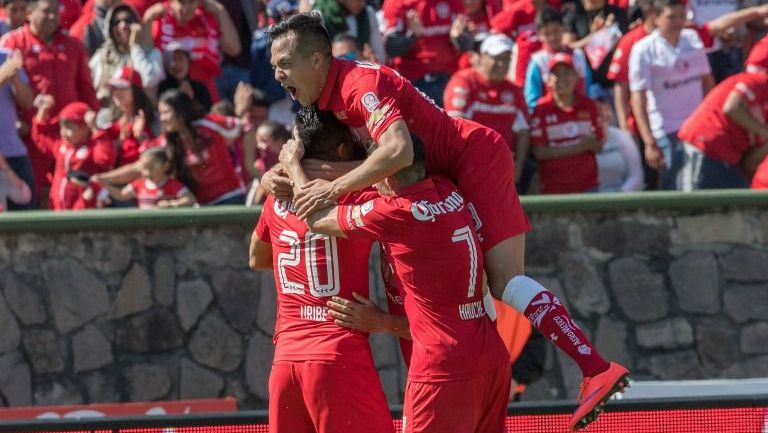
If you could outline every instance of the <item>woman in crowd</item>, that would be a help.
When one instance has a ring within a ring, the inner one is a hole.
[[[205,84],[190,77],[191,55],[190,51],[180,41],[173,41],[166,46],[163,56],[166,78],[159,84],[158,93],[162,94],[166,91],[172,89],[178,89],[185,92],[188,96],[206,112],[212,108],[213,103],[211,95]]]
[[[613,126],[613,111],[608,100],[603,98],[596,101],[602,117],[606,139],[602,151],[596,155],[598,170],[598,192],[624,192],[641,191],[644,187],[644,175],[639,150],[632,137],[628,132]]]
[[[138,72],[128,67],[123,67],[109,82],[109,89],[111,102],[107,110],[102,110],[99,116],[107,119],[99,119],[99,124],[116,143],[117,153],[116,167],[136,162],[140,156],[142,144],[154,136],[156,116],[154,106],[149,97],[143,90],[142,79]]]
[[[105,20],[105,34],[109,36],[102,46],[94,53],[89,62],[94,84],[97,91],[97,95],[103,106],[109,105],[109,81],[123,66],[129,66],[139,73],[144,87],[152,92],[164,77],[162,58],[159,50],[153,46],[142,28],[138,14],[132,6],[119,2],[108,11]]]

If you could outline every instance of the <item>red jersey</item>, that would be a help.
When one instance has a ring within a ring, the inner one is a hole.
[[[731,92],[736,92],[742,97],[753,116],[765,124],[768,119],[768,74],[762,73],[739,73],[728,78],[713,88],[683,124],[678,133],[679,138],[698,148],[710,158],[725,162],[731,165],[738,165],[744,154],[754,145],[762,145],[766,143],[761,138],[751,134],[726,115],[723,110],[723,106]]]
[[[439,173],[454,179],[466,147],[471,146],[475,148],[472,152],[492,152],[492,149],[476,148],[487,143],[475,143],[466,139],[473,131],[485,127],[465,119],[452,118],[419,91],[405,78],[390,68],[371,63],[333,59],[326,81],[317,104],[320,110],[331,110],[339,120],[352,127],[361,138],[369,136],[377,141],[382,133],[396,120],[401,119],[405,121],[410,132],[421,138],[426,148],[427,169],[429,173]]]
[[[768,158],[767,156],[758,167],[752,181],[751,188],[754,189],[768,189]]]
[[[573,106],[564,110],[558,107],[551,96],[546,96],[540,100],[532,115],[531,122],[531,146],[567,147],[576,145],[584,135],[594,134],[601,141],[605,136],[595,103],[586,97],[576,94]],[[587,192],[597,187],[598,181],[596,158],[594,152],[584,152],[580,154],[556,158],[538,160],[542,194]]]
[[[204,118],[194,122],[200,139],[207,143],[207,147],[198,154],[187,148],[185,158],[186,165],[190,168],[197,184],[194,192],[199,204],[213,204],[219,201],[244,193],[244,188],[237,175],[229,153],[228,141],[236,139],[240,134],[240,126],[235,118],[213,115],[209,115]]]
[[[752,48],[745,62],[747,72],[768,72],[768,36],[765,36],[758,41]]]
[[[472,120],[495,130],[500,133],[514,153],[516,141],[515,131],[528,128],[526,103],[521,89],[510,81],[506,80],[499,83],[492,83],[486,79],[474,68],[469,68],[455,73],[446,86],[444,97],[444,106],[449,115]]]
[[[156,184],[149,179],[145,178],[139,179],[129,184],[130,190],[137,201],[139,209],[153,209],[157,207],[157,202],[163,200],[174,200],[191,193],[181,182],[174,178],[167,177],[162,183]]]
[[[69,29],[78,19],[82,13],[82,5],[81,0],[60,0],[60,18],[61,28],[65,29]]]
[[[151,130],[146,127],[142,137],[134,137],[133,132],[132,125],[125,126],[126,135],[121,138],[121,129],[120,122],[116,120],[104,128],[105,133],[115,140],[118,145],[118,154],[115,166],[118,167],[135,162],[139,159],[144,140],[151,136]]]
[[[450,39],[450,28],[456,16],[464,11],[464,6],[460,0],[388,0],[384,2],[382,11],[386,25],[383,32],[385,36],[396,31],[407,32],[407,22],[406,13],[410,10],[416,10],[422,22],[424,30],[407,55],[393,58],[393,66],[409,80],[417,80],[428,74],[437,73],[452,73],[457,69],[458,55]]]
[[[330,237],[310,232],[306,224],[297,218],[292,204],[276,200],[270,195],[264,205],[255,233],[259,239],[272,244],[274,273],[277,289],[277,314],[274,337],[275,348],[274,362],[287,361],[339,361],[357,363],[371,358],[368,335],[336,325],[328,312],[326,304],[332,295],[354,300],[352,292],[368,295],[369,282],[368,263],[372,241],[367,239],[349,239]]]
[[[619,40],[607,73],[607,78],[614,81],[629,84],[629,60],[631,49],[634,44],[648,35],[642,23],[627,33]],[[632,130],[636,136],[639,136],[639,131],[630,106],[627,121],[628,128]]]
[[[528,64],[533,54],[542,48],[542,44],[539,40],[535,23],[535,18],[537,11],[530,0],[518,0],[505,6],[505,9],[492,18],[490,24],[493,31],[506,35],[515,41],[511,68],[514,73],[514,83],[520,87],[524,86]]]
[[[409,371],[409,381],[422,382],[466,379],[496,368],[509,361],[507,352],[492,321],[488,318],[483,305],[483,259],[479,242],[473,228],[473,221],[462,197],[452,183],[444,178],[433,177],[403,189],[398,196],[378,197],[359,206],[339,206],[337,218],[338,223],[349,239],[367,239],[380,241],[390,257],[405,292],[405,310],[409,320],[413,346]]]
[[[57,32],[50,46],[37,38],[30,30],[29,25],[25,24],[22,28],[17,29],[5,35],[2,40],[2,44],[5,48],[20,50],[23,56],[24,69],[29,77],[30,85],[35,95],[45,93],[54,96],[55,104],[50,113],[53,117],[65,106],[72,102],[85,102],[96,111],[100,108],[93,85],[90,70],[87,64],[88,57],[80,41],[62,32]],[[31,109],[28,116],[30,120],[33,113]]]
[[[67,177],[71,171],[79,171],[91,175],[108,171],[114,167],[116,153],[113,141],[102,132],[97,133],[85,143],[75,146],[66,140],[59,137],[58,125],[53,125],[47,122],[42,123],[35,119],[32,125],[32,138],[35,144],[41,151],[55,159],[55,166],[49,198],[51,208],[55,210],[72,209],[83,193],[82,188],[68,182]]]
[[[218,92],[214,81],[221,73],[221,66],[222,56],[220,50],[219,41],[221,34],[218,21],[214,15],[205,11],[201,5],[196,9],[194,18],[186,23],[179,23],[175,18],[168,1],[165,5],[166,12],[152,23],[152,34],[155,44],[161,52],[165,51],[167,45],[173,41],[179,41],[190,51],[191,59],[189,72],[191,79],[204,83],[208,89],[214,102],[219,101]]]

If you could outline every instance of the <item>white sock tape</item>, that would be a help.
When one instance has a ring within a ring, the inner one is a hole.
[[[509,305],[522,314],[524,314],[525,310],[535,296],[542,292],[548,291],[541,284],[526,276],[518,275],[509,281],[505,287],[502,296],[502,301]]]

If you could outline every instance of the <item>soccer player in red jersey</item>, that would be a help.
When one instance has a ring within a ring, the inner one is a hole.
[[[341,432],[392,433],[394,429],[390,413],[372,358],[367,334],[339,326],[333,322],[326,304],[333,296],[352,298],[354,292],[367,295],[368,285],[368,258],[373,241],[368,239],[349,239],[319,234],[310,230],[305,222],[299,219],[292,203],[269,196],[253,236],[251,247],[251,266],[256,269],[274,269],[278,293],[278,308],[275,332],[275,352],[269,384],[269,411],[270,433],[336,433]],[[321,131],[314,133],[308,144],[307,157],[337,161],[357,150],[347,129],[338,122],[335,126],[325,122]],[[306,122],[300,111],[296,124],[300,135],[321,125],[317,122]],[[326,150],[312,142],[328,142],[334,136],[338,145]],[[354,197],[349,196],[341,201],[353,203]]]
[[[473,228],[473,220],[463,197],[449,180],[438,176],[426,178],[421,146],[416,142],[414,163],[376,185],[381,196],[356,205],[345,204],[319,211],[308,218],[307,223],[311,231],[354,241],[380,241],[395,270],[394,276],[402,286],[413,345],[410,361],[404,408],[404,432],[473,432],[502,433],[504,429],[511,374],[508,354],[485,307],[490,301],[490,294],[483,295],[483,264],[479,242]],[[281,161],[297,187],[307,182],[299,160],[300,144],[292,140],[284,149]],[[292,152],[295,158],[283,158]]]
[[[742,172],[742,166],[752,173],[768,153],[768,128],[766,124],[768,116],[768,74],[746,72],[731,76],[715,87],[683,124],[677,136],[683,141],[685,156],[681,173],[681,185],[684,191],[704,189],[745,188],[749,186],[749,182]]]
[[[627,369],[603,359],[578,327],[570,326],[570,316],[551,292],[523,274],[525,233],[531,227],[521,207],[514,185],[514,163],[507,144],[497,132],[469,120],[452,118],[414,88],[412,84],[393,70],[376,64],[339,60],[332,57],[330,40],[317,13],[311,12],[292,16],[270,28],[272,61],[276,78],[292,97],[305,106],[316,104],[320,110],[329,110],[363,138],[372,137],[378,148],[357,167],[333,181],[315,180],[305,186],[294,198],[299,217],[304,218],[320,209],[331,206],[344,194],[365,188],[411,165],[413,158],[411,132],[423,140],[427,153],[426,168],[428,173],[446,175],[457,186],[474,218],[493,295],[527,316],[531,323],[579,364],[584,376],[583,396],[571,422],[573,428],[585,425],[594,419],[598,405],[626,384]],[[273,171],[262,179],[266,190],[276,193],[293,192],[289,182]]]

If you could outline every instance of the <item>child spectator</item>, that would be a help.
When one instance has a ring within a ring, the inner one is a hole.
[[[290,134],[284,125],[270,121],[265,121],[256,131],[256,144],[255,149],[245,149],[244,159],[245,167],[248,167],[249,173],[253,179],[247,196],[246,203],[249,206],[262,203],[266,197],[265,192],[261,189],[259,181],[262,175],[277,163],[280,151],[284,143],[290,138]]]
[[[108,83],[111,99],[108,111],[104,112],[107,117],[107,121],[103,128],[117,143],[117,154],[116,167],[118,167],[135,162],[139,159],[141,146],[144,141],[155,136],[153,132],[156,117],[154,106],[148,96],[143,89],[142,79],[138,72],[127,66],[117,71]]]
[[[612,125],[613,119],[613,110],[606,97],[596,101],[600,111],[605,129],[605,143],[601,152],[597,154],[598,178],[598,192],[622,192],[641,191],[644,187],[644,176],[640,153],[634,140],[628,132]]]
[[[38,112],[33,122],[32,131],[33,142],[42,150],[56,160],[49,200],[49,204],[53,210],[73,209],[76,203],[81,199],[84,189],[78,180],[82,181],[81,172],[88,176],[110,170],[114,165],[116,154],[113,142],[102,132],[92,134],[89,124],[95,115],[87,104],[80,102],[70,103],[62,109],[57,118],[49,120],[48,116],[55,103],[51,95],[39,95],[37,102]],[[58,133],[54,128],[57,122],[59,127]]]
[[[191,66],[189,70],[191,78],[204,83],[214,102],[219,99],[214,79],[221,75],[222,53],[235,57],[241,52],[240,40],[233,22],[225,8],[215,0],[170,0],[150,7],[144,15],[144,25],[151,25],[155,45],[163,52],[169,51],[168,45],[175,41],[180,41],[188,48],[191,56]]]
[[[207,87],[203,82],[195,80],[190,77],[191,57],[190,51],[179,40],[168,44],[163,54],[164,64],[166,74],[166,78],[159,84],[158,93],[162,94],[168,90],[173,89],[178,89],[184,92],[189,96],[191,100],[200,105],[203,111],[208,112],[211,108],[213,103],[211,95]]]
[[[17,205],[22,206],[27,205],[31,200],[31,189],[23,180],[19,178],[0,153],[0,212],[5,212],[8,208],[8,202],[9,200]]]
[[[579,87],[583,95],[592,85],[591,70],[584,52],[580,49],[573,50],[563,44],[563,36],[565,29],[562,20],[562,15],[553,9],[544,9],[537,14],[536,22],[538,37],[542,44],[542,48],[532,55],[531,59],[526,72],[524,91],[526,102],[531,111],[535,108],[539,99],[544,95],[547,88],[549,69],[548,65],[551,57],[557,53],[567,53],[572,57],[575,70],[582,79]]]
[[[170,176],[172,169],[172,164],[165,149],[156,147],[149,149],[142,153],[139,161],[141,168],[141,177],[122,188],[118,188],[108,184],[104,185],[112,198],[123,201],[133,199],[137,200],[139,209],[170,208],[192,206],[196,201],[190,190],[178,180]]]
[[[106,41],[93,49],[99,48],[90,59],[89,64],[93,77],[94,86],[97,90],[97,96],[102,101],[102,105],[108,105],[109,89],[109,81],[123,66],[129,66],[139,74],[144,88],[151,92],[155,91],[157,86],[164,77],[161,52],[153,46],[142,26],[138,14],[130,5],[118,3],[107,12],[105,22]]]
[[[597,164],[595,155],[602,150],[604,139],[603,127],[595,103],[577,91],[579,77],[574,65],[572,55],[565,53],[556,53],[550,60],[548,67],[549,72],[548,80],[549,94],[540,101],[533,112],[531,123],[531,137],[533,153],[539,164],[541,190],[544,194],[590,192],[595,191],[598,186]]]

